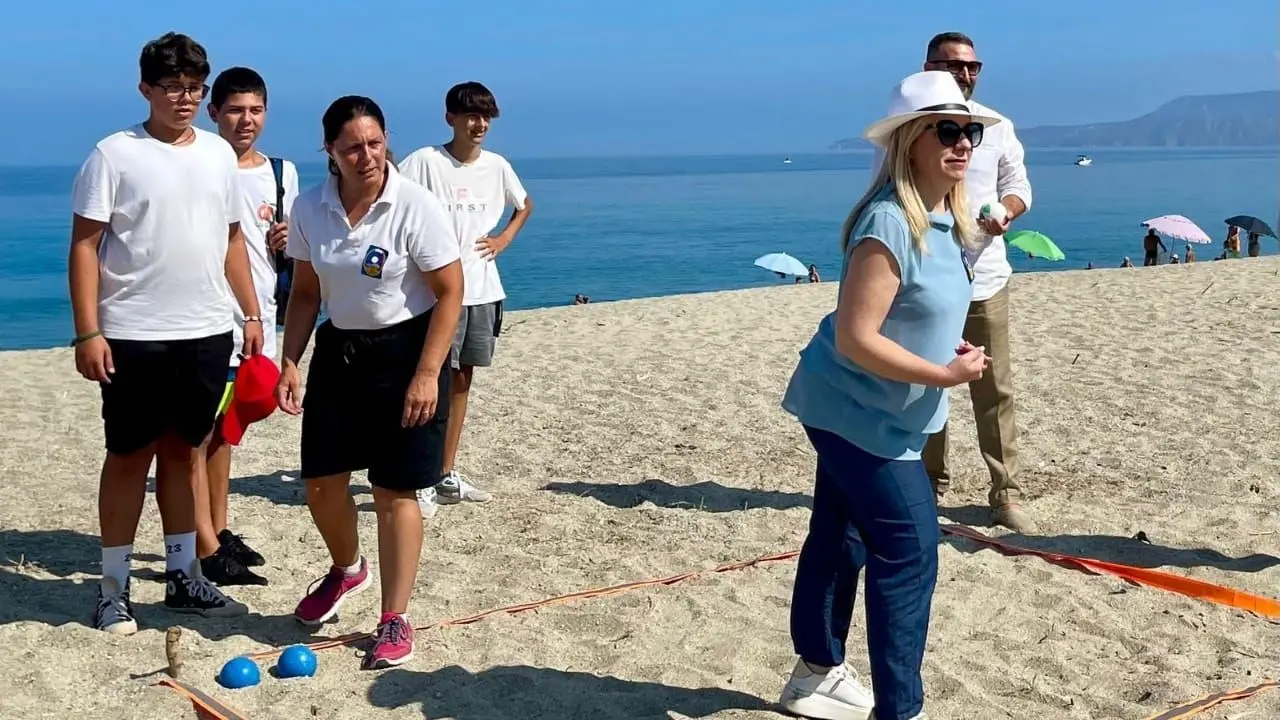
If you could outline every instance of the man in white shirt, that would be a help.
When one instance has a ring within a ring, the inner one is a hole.
[[[266,157],[255,148],[267,118],[267,87],[260,74],[247,67],[234,67],[221,72],[212,84],[208,111],[222,138],[230,144],[238,159],[238,177],[242,192],[236,211],[245,240],[264,329],[263,355],[276,358],[277,323],[276,290],[278,262],[288,241],[288,211],[299,192],[297,168],[291,162]],[[218,420],[206,454],[205,472],[197,487],[197,550],[205,576],[218,585],[265,585],[268,581],[249,568],[265,565],[265,559],[228,528],[228,509],[232,446],[221,436],[221,423],[232,397],[233,386],[243,350],[244,315],[237,310],[235,314],[235,349],[230,356],[226,387],[218,409]]]
[[[973,294],[963,338],[985,348],[992,359],[989,371],[970,385],[980,449],[991,476],[989,496],[992,522],[1023,533],[1035,532],[1035,524],[1016,503],[1022,493],[1016,481],[1018,473],[1018,429],[1016,424],[1011,371],[1007,284],[1012,273],[1003,238],[1011,223],[1031,207],[1032,193],[1024,162],[1024,150],[1016,135],[1013,123],[1006,118],[1000,123],[988,128],[981,145],[974,150],[964,183],[974,215],[983,205],[1001,203],[1007,212],[1003,222],[988,218],[978,219],[984,244],[974,263]],[[936,35],[928,45],[924,69],[950,72],[977,114],[1000,116],[996,112],[971,99],[983,64],[977,59],[972,39],[961,33],[949,32]],[[922,457],[939,498],[949,486],[947,428],[929,438]]]
[[[451,504],[464,501],[485,502],[492,498],[489,493],[466,481],[456,469],[456,457],[465,418],[474,367],[490,367],[502,322],[503,302],[506,296],[497,271],[496,257],[510,245],[531,214],[534,205],[507,159],[481,147],[492,120],[500,115],[494,95],[479,82],[467,82],[452,87],[446,95],[445,120],[454,133],[452,139],[443,145],[422,148],[405,157],[398,165],[403,176],[427,187],[440,199],[451,218],[459,241],[464,275],[464,306],[453,344],[451,361],[454,372],[451,385],[450,416],[446,439],[443,472],[441,483],[418,494],[425,515],[435,514],[436,502]],[[501,232],[494,234],[509,205],[514,207],[513,216]]]
[[[100,383],[106,452],[98,491],[103,570],[94,617],[95,628],[114,634],[136,633],[129,582],[133,543],[145,499],[148,472],[154,458],[157,464],[156,489],[166,548],[165,607],[173,611],[212,616],[243,615],[248,608],[226,596],[204,577],[196,557],[194,484],[226,379],[226,362],[233,349],[233,307],[238,302],[245,315],[243,351],[250,356],[262,352],[263,329],[237,210],[240,201],[235,154],[221,137],[192,127],[211,71],[204,48],[186,35],[169,33],[147,44],[141,52],[139,92],[149,101],[148,120],[100,140],[82,166],[74,182],[69,281],[75,328],[75,362],[82,377]]]

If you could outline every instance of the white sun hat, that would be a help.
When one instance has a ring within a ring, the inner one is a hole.
[[[942,71],[923,71],[908,76],[895,86],[890,96],[887,116],[871,124],[864,132],[864,137],[875,145],[883,147],[897,128],[914,119],[936,114],[955,115],[960,122],[978,122],[987,127],[1001,122],[999,117],[973,114],[959,87],[950,73]]]

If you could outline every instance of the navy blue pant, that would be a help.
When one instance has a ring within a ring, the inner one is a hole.
[[[791,633],[796,653],[812,665],[835,666],[844,662],[859,573],[865,568],[867,639],[877,720],[910,720],[922,711],[924,698],[921,670],[937,573],[937,547],[940,537],[934,494],[922,462],[887,459],[871,455],[833,433],[805,427],[817,454],[817,471],[809,533],[799,557],[791,607]]]

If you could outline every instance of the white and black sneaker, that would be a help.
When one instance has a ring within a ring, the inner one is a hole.
[[[229,597],[203,576],[198,561],[193,564],[191,575],[181,570],[170,570],[165,573],[166,590],[164,603],[166,608],[174,612],[198,614],[205,617],[233,617],[247,614],[248,607]]]
[[[94,617],[94,625],[98,630],[117,635],[130,635],[136,633],[138,628],[133,613],[130,597],[130,589],[128,581],[122,590],[117,580],[107,577],[100,581],[98,596]]]

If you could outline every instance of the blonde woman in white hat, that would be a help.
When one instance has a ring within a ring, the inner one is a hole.
[[[933,490],[920,458],[927,436],[942,427],[948,412],[946,389],[981,377],[991,358],[961,339],[973,280],[964,247],[976,234],[975,220],[967,208],[963,180],[973,149],[996,118],[973,115],[953,77],[944,71],[929,71],[908,76],[892,91],[888,115],[867,128],[864,137],[885,149],[887,159],[844,223],[842,245],[844,256],[837,309],[824,318],[801,356],[782,405],[802,423],[818,455],[810,530],[799,559],[791,609],[791,633],[798,660],[780,701],[792,713],[821,720],[912,720],[924,718],[921,670],[936,577],[939,534]],[[864,687],[846,663],[845,650],[859,573],[866,568],[867,643],[874,693]]]

